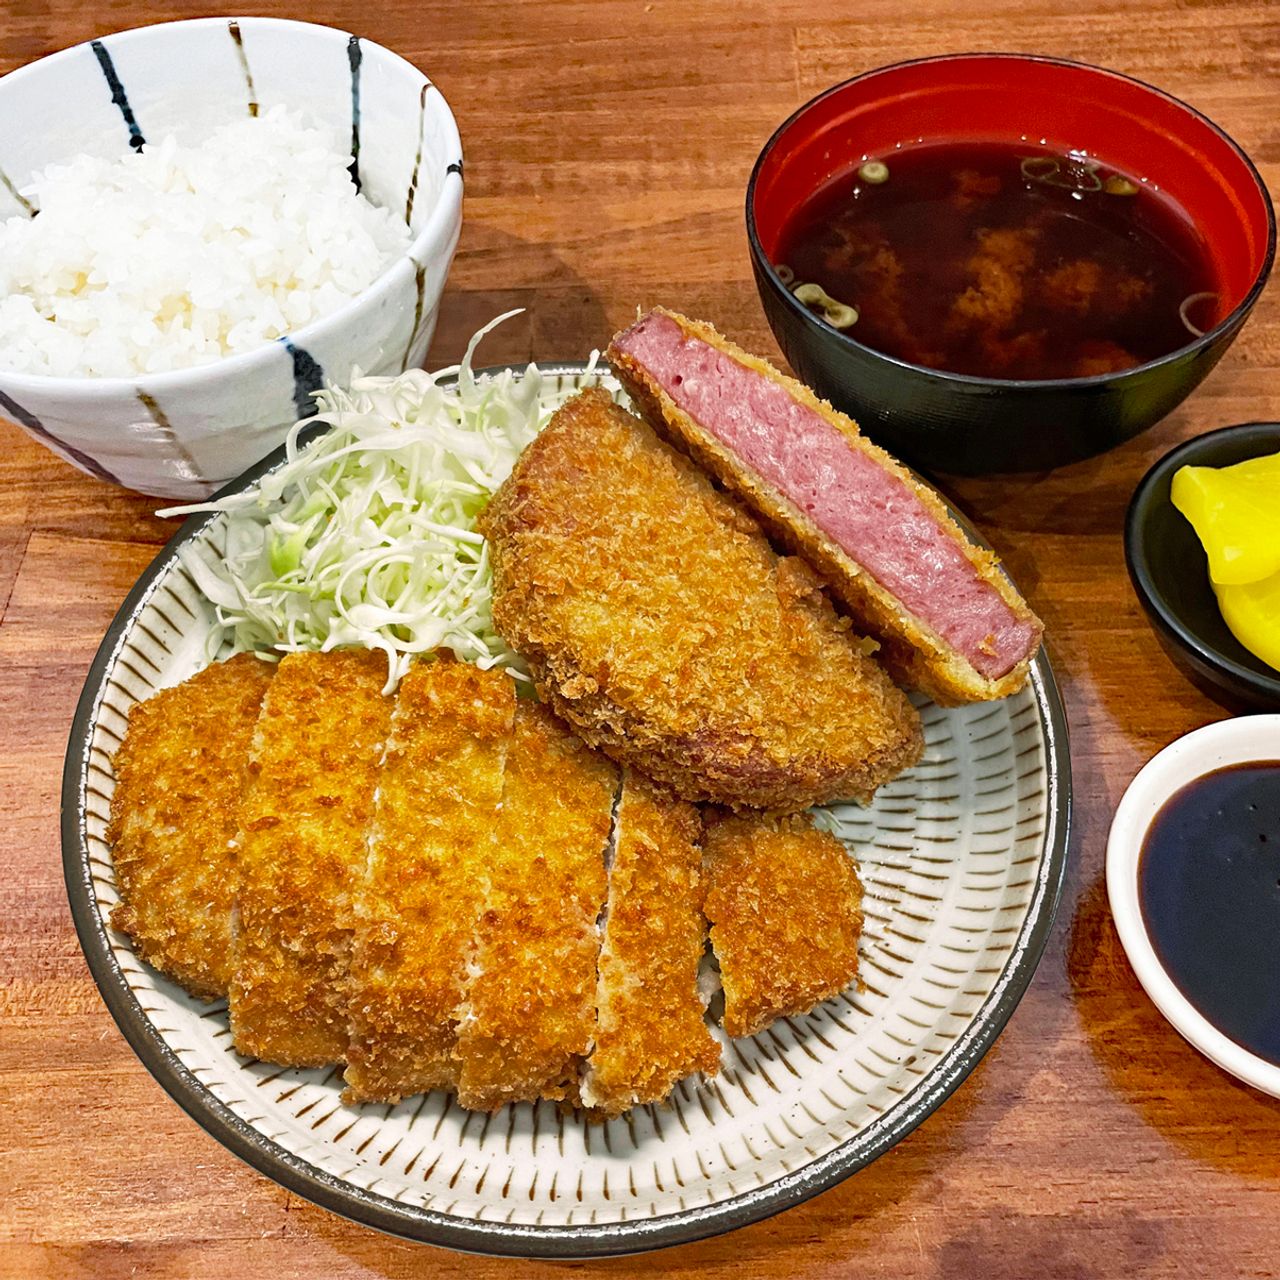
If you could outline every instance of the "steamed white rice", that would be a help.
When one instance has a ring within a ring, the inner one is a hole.
[[[110,161],[83,155],[36,173],[22,192],[40,211],[35,218],[14,217],[0,223],[0,368],[56,376],[131,376],[199,365],[253,348],[296,331],[341,306],[370,285],[411,242],[402,219],[358,194],[348,171],[350,156],[333,132],[312,126],[297,114],[277,106],[257,118],[244,117],[223,125],[195,144],[181,146],[172,136]]]

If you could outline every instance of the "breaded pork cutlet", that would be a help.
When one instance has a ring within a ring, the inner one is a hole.
[[[600,942],[596,925],[608,892],[605,858],[619,773],[611,761],[586,746],[560,719],[530,698],[518,702],[514,730],[508,753],[496,844],[473,969],[458,1033],[459,1101],[466,1108],[492,1110],[511,1101],[575,1098],[578,1067],[590,1050],[595,1028],[596,965]]]
[[[603,1116],[617,1115],[634,1106],[664,1100],[678,1081],[694,1072],[716,1073],[721,1049],[706,1026],[697,977],[706,942],[699,843],[702,823],[696,809],[627,769],[617,812],[604,937],[598,961],[597,1014],[593,1051],[581,1085],[581,1102]]]
[[[918,760],[923,746],[919,720],[910,704],[839,619],[801,560],[776,557],[757,525],[690,462],[600,390],[590,390],[568,402],[529,447],[480,519],[493,559],[495,625],[531,666],[540,694],[589,742],[689,799],[786,811],[849,796],[864,796]]]
[[[350,1004],[351,1028],[345,1095],[351,1101],[390,1101],[435,1087],[456,1087],[458,1080],[457,1023],[496,850],[496,829],[515,706],[514,682],[506,673],[444,659],[416,663],[399,683],[391,734],[381,774],[366,873],[359,890]]]
[[[854,423],[801,384],[723,338],[711,326],[658,307],[614,339],[606,354],[633,400],[658,432],[684,449],[736,496],[780,542],[812,564],[857,622],[882,644],[880,657],[895,678],[945,704],[1001,698],[1021,688],[1041,639],[1042,625],[1001,571],[993,554],[972,544],[935,492],[919,482],[889,454],[865,439]]]
[[[107,838],[111,846],[120,900],[111,913],[112,926],[130,935],[140,956],[193,994],[208,999],[226,995],[232,972],[230,928],[234,891],[233,845],[252,734],[274,667],[247,653],[208,667],[178,687],[163,690],[131,708],[125,738],[114,758],[116,783]]]
[[[705,908],[724,993],[723,1029],[731,1036],[752,1035],[780,1016],[800,1014],[848,987],[855,980],[862,923],[862,890],[853,861],[836,837],[815,827],[808,814],[772,819],[761,815],[709,816],[703,849],[706,884]]]
[[[351,896],[363,869],[380,763],[389,726],[391,702],[381,694],[386,677],[386,657],[374,651],[290,654],[279,662],[254,733],[249,779],[241,806],[237,861],[237,922],[233,932],[234,973],[229,994],[230,1022],[236,1049],[243,1054],[289,1066],[322,1066],[344,1058],[348,1036],[348,974],[354,921]]]

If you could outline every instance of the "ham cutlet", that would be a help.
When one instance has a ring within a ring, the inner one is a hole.
[[[774,810],[795,810],[839,798],[864,797],[919,759],[924,741],[915,710],[835,613],[802,560],[777,557],[757,525],[688,460],[599,390],[589,390],[567,403],[529,447],[480,519],[493,559],[495,625],[529,664],[542,697],[592,745],[670,788],[686,800]]]
[[[460,1066],[457,1041],[458,1021],[497,848],[496,839],[505,764],[515,711],[514,683],[506,673],[447,660],[416,663],[400,681],[388,746],[378,782],[378,797],[367,866],[359,888],[350,1005],[352,1032],[347,1052],[346,1099],[398,1102],[402,1097],[437,1087],[457,1088]]]
[[[353,895],[365,866],[367,840],[381,760],[390,722],[391,702],[382,692],[387,670],[385,656],[372,651],[289,654],[279,662],[254,733],[249,776],[241,807],[237,859],[237,922],[233,934],[234,972],[230,986],[229,1009],[234,1045],[240,1053],[284,1066],[323,1066],[343,1060],[348,1042],[348,979],[354,926]]]
[[[709,817],[704,843],[705,909],[724,994],[723,1028],[731,1036],[753,1035],[778,1017],[801,1014],[848,987],[857,976],[862,890],[852,858],[838,839],[814,826],[808,814],[772,819],[762,815]]]
[[[1000,570],[993,554],[972,544],[937,496],[883,450],[866,440],[851,419],[837,412],[806,387],[723,338],[712,327],[659,307],[615,337],[606,354],[633,400],[659,433],[690,453],[786,546],[812,564],[857,622],[882,645],[880,656],[895,678],[945,704],[1001,698],[1021,688],[1041,639],[1042,625]]]
[[[603,939],[598,962],[597,1015],[593,1050],[581,1086],[581,1102],[604,1116],[617,1115],[634,1106],[664,1100],[678,1081],[695,1072],[716,1073],[721,1049],[707,1028],[697,975],[706,943],[700,849],[701,823],[698,811],[629,769],[624,776],[616,820]]]
[[[619,776],[611,761],[586,746],[558,717],[531,699],[519,700],[507,759],[496,843],[474,965],[458,1033],[460,1104],[473,1109],[492,1110],[510,1101],[575,1098],[579,1067],[591,1048],[595,1027],[596,968],[600,942],[596,924],[608,893],[605,857]]]
[[[234,893],[234,840],[253,731],[274,667],[247,653],[213,664],[177,687],[162,690],[131,709],[125,738],[114,759],[116,782],[107,837],[112,849],[120,900],[111,913],[111,925],[130,936],[140,956],[194,995],[208,999],[226,995],[231,978],[231,921]]]

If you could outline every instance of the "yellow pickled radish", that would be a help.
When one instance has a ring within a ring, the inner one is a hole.
[[[1210,577],[1215,585],[1237,585],[1253,583],[1280,572],[1280,452],[1222,468],[1184,466],[1173,476],[1171,502],[1190,521],[1205,549],[1208,558]]]
[[[1214,584],[1220,610],[1229,628],[1243,646],[1270,666],[1280,671],[1280,572],[1252,583],[1242,584]]]

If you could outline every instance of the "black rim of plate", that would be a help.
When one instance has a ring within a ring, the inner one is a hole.
[[[204,513],[189,517],[140,578],[117,612],[91,665],[72,723],[61,792],[61,834],[65,880],[73,919],[89,968],[111,1015],[145,1067],[184,1110],[223,1145],[254,1168],[304,1198],[359,1223],[401,1237],[471,1253],[527,1258],[586,1259],[635,1253],[697,1241],[763,1220],[825,1191],[861,1169],[905,1137],[946,1100],[988,1051],[1018,1004],[1039,962],[1051,929],[1066,869],[1071,797],[1067,723],[1057,684],[1043,648],[1030,673],[1045,741],[1047,819],[1043,849],[1030,906],[1003,972],[963,1033],[912,1091],[852,1138],[784,1178],[725,1201],[658,1217],[598,1225],[548,1226],[462,1220],[371,1193],[320,1170],[267,1138],[217,1099],[178,1058],[159,1033],[123,977],[98,908],[85,832],[85,792],[90,744],[100,698],[126,636],[183,543],[198,535],[218,515]],[[282,446],[224,488],[218,497],[241,490],[280,464],[285,453]],[[575,377],[589,371],[583,362],[547,362],[537,366],[547,377]],[[526,365],[492,367],[477,373],[520,372]],[[595,371],[606,375],[609,367],[601,361]],[[957,516],[971,538],[977,534]]]

